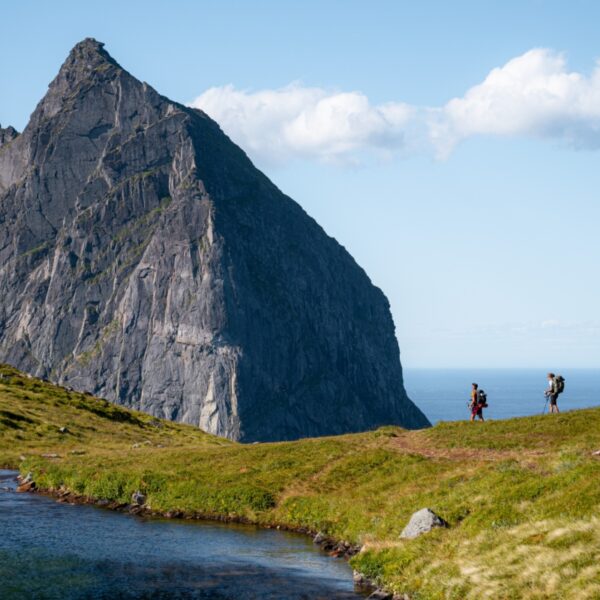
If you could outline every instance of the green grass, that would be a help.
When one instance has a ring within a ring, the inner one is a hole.
[[[187,515],[241,518],[261,524],[306,528],[363,546],[363,551],[351,560],[353,567],[391,589],[420,599],[505,598],[600,598],[600,459],[591,453],[600,448],[600,409],[485,423],[446,423],[414,433],[390,426],[368,433],[281,443],[241,445],[210,436],[193,427],[167,422],[23,376],[9,367],[2,367],[0,383],[0,464],[32,472],[40,487],[65,488],[90,497],[127,502],[135,490],[141,490],[154,511],[180,511]],[[398,538],[412,512],[429,506],[452,525],[410,541]],[[56,453],[60,458],[45,458],[40,455]]]

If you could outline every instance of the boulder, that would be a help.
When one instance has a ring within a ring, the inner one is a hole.
[[[437,527],[448,527],[448,523],[428,508],[423,508],[412,515],[410,520],[400,535],[401,538],[415,538],[422,534],[426,533]]]
[[[321,532],[318,532],[313,539],[314,544],[319,544],[319,545],[323,543],[327,540],[327,536]]]
[[[24,482],[18,485],[16,489],[17,492],[21,493],[26,492],[30,492],[34,490],[36,486],[35,482],[31,481],[27,482]]]
[[[355,585],[362,585],[366,580],[365,576],[361,573],[355,570],[354,572],[353,570],[353,581]]]
[[[353,581],[355,588],[359,589],[363,591],[369,591],[371,592],[375,590],[375,585],[374,587],[373,581],[368,578],[362,573],[355,570],[353,572]]]
[[[134,505],[136,505],[140,506],[144,505],[146,500],[146,496],[138,490],[133,493],[131,498]]]
[[[368,596],[368,600],[393,600],[393,594],[385,591],[383,590],[377,590]]]

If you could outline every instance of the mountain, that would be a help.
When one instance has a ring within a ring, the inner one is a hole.
[[[11,128],[0,130],[0,359],[28,372],[161,417],[192,424],[218,435],[241,441],[278,440],[363,430],[390,423],[412,428],[428,426],[428,420],[406,395],[389,303],[351,256],[293,201],[276,188],[206,114],[169,100],[129,74],[92,38],[75,45],[21,135]]]

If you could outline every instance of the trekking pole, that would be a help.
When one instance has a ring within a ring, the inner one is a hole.
[[[548,401],[548,397],[549,396],[545,395],[545,404],[542,413],[542,415],[545,414],[546,409],[547,407]]]

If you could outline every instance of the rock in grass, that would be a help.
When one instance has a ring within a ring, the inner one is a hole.
[[[428,508],[423,508],[412,515],[409,522],[400,535],[401,538],[415,538],[424,533],[426,533],[437,527],[448,527],[448,523]]]
[[[146,498],[147,497],[138,490],[133,493],[131,498],[133,504],[141,506],[145,504]]]

